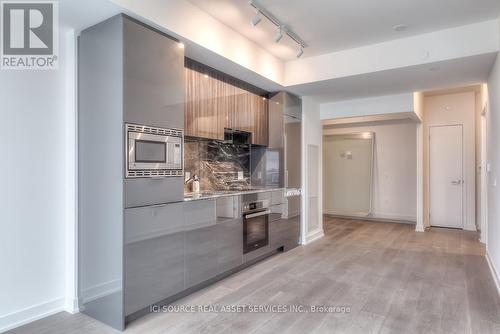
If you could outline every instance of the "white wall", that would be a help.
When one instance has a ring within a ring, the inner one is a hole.
[[[323,134],[341,134],[365,132],[375,132],[373,183],[372,191],[373,204],[371,217],[376,218],[409,221],[415,222],[416,218],[416,138],[416,123],[383,122],[372,125],[348,127],[339,127],[325,130]],[[324,198],[325,203],[329,200]]]
[[[476,230],[475,221],[475,110],[476,106],[475,97],[475,92],[471,90],[467,92],[430,96],[424,98],[425,119],[424,136],[424,153],[426,162],[424,177],[424,191],[427,195],[424,196],[426,203],[425,207],[427,212],[425,214],[428,218],[429,193],[430,189],[429,180],[429,163],[428,159],[429,151],[429,144],[428,135],[430,126],[439,125],[462,124],[464,133],[463,141],[464,145],[464,195],[464,229],[471,230]]]
[[[302,158],[302,192],[302,243],[306,244],[315,240],[323,236],[322,199],[322,127],[320,117],[320,106],[312,97],[302,97]]]
[[[488,162],[490,166],[490,171],[488,174],[488,226],[487,255],[491,264],[496,270],[497,284],[498,282],[500,263],[500,185],[498,184],[500,175],[500,154],[499,150],[500,144],[500,56],[498,56],[494,67],[488,81],[489,104],[488,123],[488,140],[487,144],[488,150]]]
[[[320,107],[322,120],[333,119],[348,117],[353,117],[386,114],[408,112],[414,111],[414,106],[413,93],[402,94],[385,96],[380,96],[360,99],[340,101],[329,103],[323,103]]]
[[[0,143],[3,162],[0,166],[2,181],[0,196],[0,331],[41,317],[65,309],[66,302],[67,234],[68,224],[74,224],[74,220],[68,222],[67,217],[72,215],[65,206],[73,194],[66,181],[68,177],[67,152],[71,150],[67,145],[67,136],[71,131],[66,129],[74,114],[74,109],[68,111],[66,98],[68,73],[65,68],[68,62],[61,62],[59,70],[37,71],[28,70],[12,71],[0,71],[0,124],[3,124],[3,139]],[[60,60],[65,61],[67,49],[66,36],[61,30]]]

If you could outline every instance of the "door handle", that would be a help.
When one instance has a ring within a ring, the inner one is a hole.
[[[458,185],[462,184],[462,180],[454,180],[450,182],[454,185]]]

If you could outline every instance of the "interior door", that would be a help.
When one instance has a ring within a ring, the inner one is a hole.
[[[434,226],[458,228],[463,228],[463,190],[464,186],[463,175],[463,132],[462,125],[451,125],[449,126],[433,126],[429,128],[430,150],[430,224]]]

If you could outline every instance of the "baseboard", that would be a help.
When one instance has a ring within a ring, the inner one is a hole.
[[[485,255],[489,268],[496,286],[498,294],[500,295],[500,278],[498,274],[499,273],[495,266],[495,265],[492,259],[488,250],[486,249]]]
[[[306,245],[315,241],[323,237],[324,236],[324,232],[323,229],[318,229],[312,232],[311,232],[306,236],[305,241],[302,245]]]
[[[33,306],[14,312],[4,315],[0,316],[0,333],[1,333],[31,322],[51,315],[65,310],[65,298],[59,298],[54,300],[43,303]]]
[[[83,295],[80,301],[83,303],[87,303],[106,296],[113,294],[122,289],[122,281],[118,279],[92,286],[84,290]]]
[[[416,223],[415,221],[400,219],[395,219],[379,217],[369,216],[357,216],[345,215],[333,214],[325,213],[326,215],[339,218],[350,219],[356,219],[368,221],[383,222],[395,223],[406,224],[415,225]]]
[[[371,218],[384,220],[388,220],[397,222],[408,223],[416,223],[416,216],[408,215],[393,214],[389,213],[383,213],[375,212],[368,216]]]
[[[65,300],[65,311],[71,314],[75,314],[79,312],[79,309],[78,300],[73,298],[68,298],[66,299]]]

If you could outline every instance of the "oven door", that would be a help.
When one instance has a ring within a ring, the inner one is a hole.
[[[244,254],[245,254],[257,249],[268,245],[269,241],[269,215],[271,211],[267,209],[260,211],[244,214],[243,218],[243,250]]]
[[[157,170],[178,169],[182,169],[182,155],[181,138],[176,137],[135,132],[128,132],[128,170]]]

